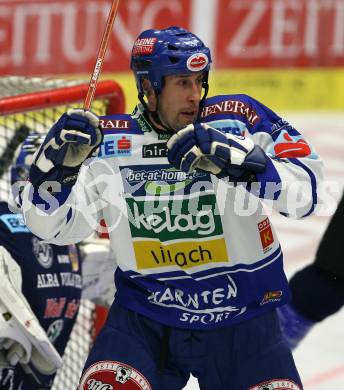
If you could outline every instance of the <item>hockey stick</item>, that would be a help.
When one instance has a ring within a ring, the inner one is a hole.
[[[97,58],[92,75],[90,81],[88,89],[87,94],[84,101],[84,110],[90,110],[95,93],[98,80],[101,70],[105,56],[108,43],[111,31],[116,17],[119,4],[120,0],[113,0],[111,8],[108,17],[103,35],[99,49]]]

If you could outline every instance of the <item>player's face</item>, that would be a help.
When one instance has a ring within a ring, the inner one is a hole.
[[[165,77],[165,84],[159,97],[157,110],[161,121],[166,126],[175,130],[178,130],[195,121],[198,115],[199,105],[202,93],[202,83],[204,75],[201,71],[196,73],[185,75],[171,75]]]

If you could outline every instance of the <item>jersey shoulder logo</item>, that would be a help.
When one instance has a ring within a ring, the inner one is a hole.
[[[26,226],[23,220],[23,218],[21,214],[14,214],[10,213],[8,214],[4,214],[0,216],[0,219],[5,225],[11,233],[30,233],[29,229]]]

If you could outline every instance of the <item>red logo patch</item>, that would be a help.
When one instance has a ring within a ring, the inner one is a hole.
[[[117,141],[117,144],[118,150],[130,150],[131,146],[131,140],[123,136],[122,138]]]
[[[205,54],[201,53],[196,53],[189,57],[187,61],[187,68],[191,71],[200,71],[204,69],[208,64],[209,62],[208,58]]]
[[[305,157],[311,155],[311,149],[305,140],[301,139],[295,140],[287,133],[283,133],[283,137],[286,142],[282,142],[278,143],[274,146],[274,150],[277,157],[284,158],[292,158]]]
[[[258,228],[260,235],[262,246],[265,253],[274,241],[273,235],[269,219],[267,218],[258,224]]]
[[[142,39],[137,39],[135,43],[134,44],[133,51],[133,55],[143,55],[152,54],[153,51],[156,43],[157,42],[157,38],[140,38]]]
[[[90,366],[85,372],[80,381],[79,390],[116,390],[120,388],[124,390],[152,390],[151,386],[145,377],[133,367],[114,361],[101,361]]]

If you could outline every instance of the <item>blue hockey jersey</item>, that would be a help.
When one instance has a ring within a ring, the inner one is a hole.
[[[7,203],[0,201],[0,245],[4,246],[20,267],[22,276],[22,291],[38,320],[57,350],[62,356],[74,324],[78,310],[81,293],[82,282],[81,277],[81,266],[77,248],[74,244],[61,246],[46,243],[31,233],[25,225],[21,214],[15,214],[9,210]],[[44,388],[45,385],[49,386],[54,376],[45,376],[36,374],[42,382],[41,386],[37,385],[32,376],[25,374],[21,366],[17,365],[14,371],[2,372],[0,376],[0,389],[31,389]]]

